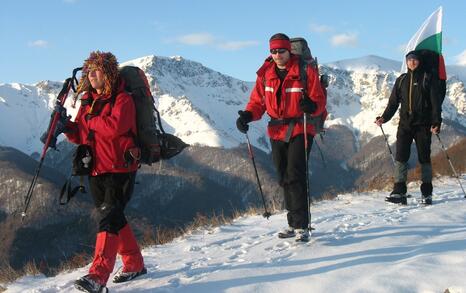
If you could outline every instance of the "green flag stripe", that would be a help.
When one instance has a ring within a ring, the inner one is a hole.
[[[441,54],[442,50],[442,32],[435,34],[425,39],[421,42],[415,47],[415,50],[425,49],[434,51],[439,54]]]

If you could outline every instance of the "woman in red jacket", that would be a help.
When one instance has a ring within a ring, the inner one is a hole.
[[[245,134],[248,130],[248,123],[260,119],[266,111],[271,118],[268,128],[268,134],[271,139],[272,155],[275,166],[279,176],[279,183],[284,188],[285,206],[287,210],[288,228],[278,234],[280,238],[296,237],[296,241],[308,241],[310,237],[306,184],[306,168],[304,132],[308,136],[308,153],[316,131],[311,123],[307,123],[307,129],[304,131],[303,113],[308,113],[312,117],[317,117],[325,114],[326,98],[322,89],[316,69],[311,66],[306,66],[307,83],[303,84],[300,73],[299,57],[291,54],[291,45],[289,37],[281,33],[272,36],[269,42],[272,62],[266,62],[257,73],[257,79],[245,111],[239,111],[240,116],[237,120],[237,128]],[[302,94],[307,93],[308,97]]]
[[[66,137],[73,143],[86,146],[91,156],[91,168],[89,176],[89,186],[99,215],[99,225],[93,262],[89,270],[89,274],[75,281],[75,287],[86,292],[107,292],[106,284],[110,274],[113,270],[117,253],[122,256],[123,264],[123,269],[113,277],[113,282],[124,282],[146,273],[142,256],[138,245],[124,214],[124,209],[132,194],[134,187],[136,173],[138,166],[138,150],[133,139],[136,135],[136,113],[133,98],[124,91],[124,85],[119,77],[117,60],[113,54],[97,51],[91,53],[88,59],[84,61],[83,72],[76,95],[82,94],[81,103],[75,122],[68,122],[66,126]]]

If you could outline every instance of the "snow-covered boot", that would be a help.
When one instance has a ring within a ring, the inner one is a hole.
[[[99,283],[98,278],[94,275],[89,274],[82,277],[74,282],[74,284],[75,288],[81,291],[91,293],[108,293],[108,290],[106,286]]]
[[[310,240],[311,236],[309,229],[305,228],[306,229],[297,229],[295,230],[296,234],[296,242],[307,242]]]
[[[296,236],[295,231],[296,230],[292,227],[288,227],[278,233],[278,237],[281,238],[289,238],[294,237]]]
[[[143,266],[142,270],[135,272],[126,272],[122,270],[117,273],[113,278],[113,282],[115,283],[119,283],[126,282],[132,280],[137,277],[143,275],[147,273],[147,269],[144,267]]]
[[[390,195],[385,198],[385,201],[393,203],[400,203],[404,205],[407,205],[407,197],[406,193],[407,191],[407,187],[405,182],[395,182],[393,190]]]
[[[426,204],[427,205],[431,205],[432,203],[432,195],[433,187],[431,182],[423,182],[420,187],[420,188],[422,195],[422,203]]]

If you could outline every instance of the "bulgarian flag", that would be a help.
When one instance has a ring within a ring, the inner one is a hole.
[[[444,59],[442,55],[442,20],[443,12],[442,7],[440,7],[429,16],[416,33],[411,39],[408,44],[405,51],[405,55],[411,51],[418,50],[429,50],[434,52],[438,54],[438,64],[439,68],[438,69],[439,77],[442,81],[447,79]],[[406,72],[406,60],[404,60],[402,67],[402,72]]]

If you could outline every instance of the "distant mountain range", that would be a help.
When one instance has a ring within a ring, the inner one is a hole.
[[[138,66],[144,70],[148,78],[166,129],[180,137],[190,144],[229,148],[237,146],[245,141],[243,135],[236,130],[235,123],[237,111],[245,108],[253,83],[238,80],[205,67],[200,63],[176,57],[147,56],[121,64]],[[375,117],[383,111],[400,67],[402,63],[372,55],[360,58],[344,60],[321,65],[320,71],[330,76],[328,107],[330,114],[326,126],[341,125],[349,128],[354,134],[357,141],[363,144],[375,136],[380,135],[378,128],[372,123]],[[28,154],[42,149],[38,137],[46,129],[55,98],[61,88],[62,82],[42,81],[32,85],[15,83],[7,84],[0,84],[0,125],[9,125],[0,129],[0,144],[14,147]],[[447,98],[444,103],[443,117],[466,127],[466,97],[464,69],[457,66],[446,69],[451,73],[448,81]],[[251,137],[254,145],[269,152],[269,143],[264,133],[268,118],[264,117],[261,121],[252,123]],[[393,137],[396,130],[397,118],[386,125],[386,131]],[[77,110],[70,108],[70,98],[67,104],[69,112],[73,113]]]

